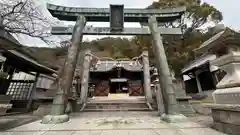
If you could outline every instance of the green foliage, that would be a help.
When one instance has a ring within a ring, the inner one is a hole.
[[[200,44],[212,36],[212,34],[203,34],[196,29],[211,21],[217,23],[223,19],[222,13],[213,6],[206,3],[203,3],[199,0],[160,0],[151,4],[148,8],[165,8],[174,7],[185,6],[187,10],[183,20],[189,24],[182,24],[178,22],[175,23],[165,24],[165,27],[175,27],[188,26],[184,29],[184,33],[181,38],[181,36],[163,36],[164,41],[163,41],[166,53],[170,67],[175,72],[176,76],[179,76],[183,67],[189,62],[194,59],[193,49],[197,48]],[[133,38],[133,42],[137,45],[140,52],[144,48],[149,50],[150,54],[150,58],[154,57],[151,50],[151,38],[144,36],[137,36]],[[154,60],[152,59],[150,60],[154,65]]]
[[[187,10],[185,16],[185,20],[187,20],[191,22],[190,28],[193,30],[194,29],[198,28],[207,22],[210,21],[218,22],[222,20],[223,18],[222,13],[213,6],[207,3],[201,3],[201,0],[158,0],[157,2],[153,2],[148,8],[163,8],[174,7],[185,6]]]

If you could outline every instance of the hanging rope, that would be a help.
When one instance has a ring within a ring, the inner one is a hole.
[[[126,60],[124,59],[116,59],[109,57],[101,57],[101,58],[91,53],[90,55],[92,55],[90,56],[98,60],[99,61],[105,61],[103,60],[107,61],[105,60],[115,61],[119,61],[120,62]],[[132,58],[131,61],[132,59],[133,63],[137,63],[135,65],[143,66],[142,65],[140,61],[143,56],[143,54],[140,55],[140,56]]]

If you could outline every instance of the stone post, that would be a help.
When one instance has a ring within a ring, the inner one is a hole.
[[[86,20],[84,16],[79,16],[77,19],[76,23],[73,30],[72,40],[72,44],[68,50],[68,54],[66,64],[64,67],[62,76],[60,76],[58,84],[61,87],[58,87],[58,91],[55,98],[53,102],[53,107],[50,115],[47,115],[43,118],[42,123],[47,124],[52,124],[61,123],[65,122],[69,120],[69,117],[66,113],[65,115],[66,105],[68,101],[68,95],[70,94],[70,90],[72,86],[72,83],[75,70],[78,57],[81,43],[83,35],[83,30],[85,26],[86,22]]]
[[[80,104],[82,104],[82,105],[86,103],[88,95],[88,91],[89,75],[90,64],[91,58],[91,52],[90,50],[86,50],[84,58],[83,66],[83,70],[81,80],[81,89],[80,100]]]
[[[157,102],[158,114],[161,115],[165,113],[165,109],[162,95],[161,88],[159,83],[159,79],[157,79],[152,83],[154,83],[156,90],[156,98]]]
[[[76,77],[73,81],[72,86],[72,96],[75,100],[77,97],[77,80]]]
[[[76,69],[75,75],[77,78],[77,88],[76,86],[77,90],[76,88],[77,95],[80,99],[81,84],[81,80],[83,71],[83,63],[85,54],[85,50],[83,49],[81,50],[80,50],[78,58],[78,61]]]
[[[143,70],[144,74],[144,90],[146,98],[148,103],[152,103],[153,100],[152,97],[151,85],[150,80],[149,64],[148,52],[146,51],[144,51],[142,55]]]
[[[153,39],[153,49],[154,55],[155,53],[157,67],[160,79],[160,84],[163,95],[163,99],[164,99],[166,118],[164,114],[163,119],[167,121],[175,120],[175,118],[181,118],[176,115],[179,114],[179,110],[175,94],[174,92],[172,79],[171,74],[169,69],[167,60],[164,48],[162,41],[162,36],[161,38],[160,32],[158,28],[158,24],[155,16],[153,16],[149,18],[149,26]]]

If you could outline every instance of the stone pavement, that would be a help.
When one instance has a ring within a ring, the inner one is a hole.
[[[42,124],[38,121],[28,124],[9,130],[0,133],[0,135],[225,135],[212,129],[211,129],[199,124],[188,121],[184,121],[180,123],[174,123],[170,124],[163,121],[158,117],[157,118],[156,112],[84,112],[80,113],[72,114],[70,121],[62,124]]]
[[[198,123],[202,125],[205,125],[207,127],[213,127],[213,121],[212,116],[207,116],[203,115],[195,114],[196,115],[188,116],[188,119],[194,122]]]
[[[34,115],[30,113],[25,113],[27,114],[17,114],[6,116],[0,116],[0,132],[8,129],[20,126],[25,124],[30,123],[34,121],[36,121],[40,118],[36,116],[34,116]]]

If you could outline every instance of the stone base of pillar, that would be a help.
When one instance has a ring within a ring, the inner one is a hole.
[[[189,116],[187,115],[192,115],[196,113],[192,107],[193,106],[189,103],[189,99],[190,100],[193,98],[188,96],[184,96],[182,97],[178,97],[176,98],[178,103],[180,113]]]
[[[77,103],[77,98],[76,100],[72,100],[71,103],[71,111],[74,112],[79,112],[79,108],[82,108],[78,106],[80,105]]]
[[[161,116],[161,120],[162,120],[169,123],[176,123],[186,121],[188,120],[187,117],[181,114],[169,115],[171,114],[162,114]]]
[[[58,91],[53,101],[53,102],[50,114],[43,117],[42,122],[40,123],[45,124],[52,124],[63,123],[69,121],[69,116],[66,114],[65,114],[68,109],[70,108],[68,103],[66,105],[65,103],[67,102],[63,92],[58,89]],[[68,106],[69,108],[65,108]]]
[[[150,110],[154,110],[152,107],[152,106],[147,100],[146,104]]]
[[[66,114],[62,115],[48,115],[44,116],[41,122],[43,124],[58,124],[63,123],[69,121],[69,116]]]
[[[69,101],[66,106],[65,113],[68,114],[72,112],[72,105]]]

